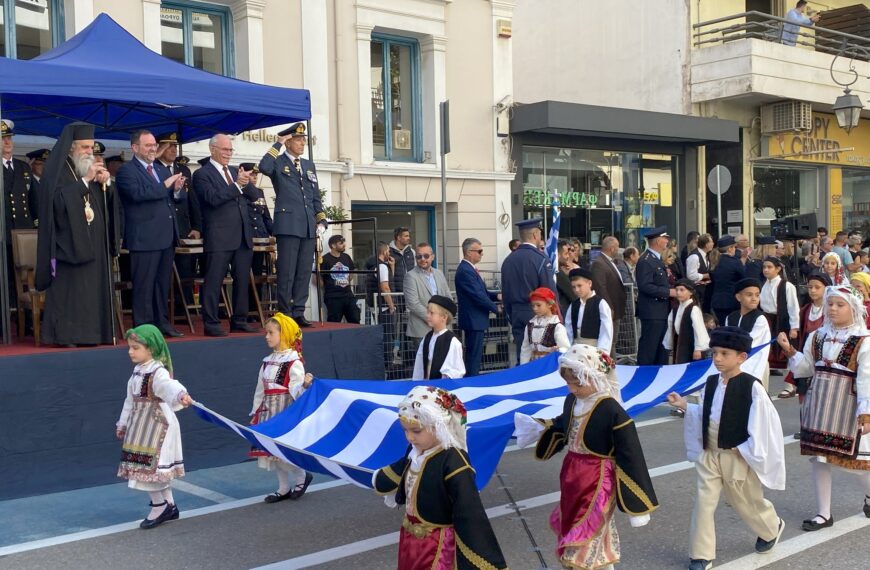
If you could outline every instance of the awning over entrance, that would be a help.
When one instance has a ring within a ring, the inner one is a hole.
[[[739,142],[739,126],[737,122],[728,120],[580,104],[555,101],[543,101],[534,103],[514,106],[510,133],[538,133],[568,136],[646,140],[699,145],[712,142]]]

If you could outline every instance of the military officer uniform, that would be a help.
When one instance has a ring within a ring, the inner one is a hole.
[[[504,310],[510,321],[516,347],[517,363],[518,363],[525,329],[533,315],[529,298],[530,293],[539,287],[545,287],[555,291],[555,278],[553,266],[546,254],[533,244],[523,243],[504,260],[501,271]],[[540,226],[541,218],[527,220],[523,220],[515,224],[520,230]]]
[[[746,277],[746,268],[738,256],[723,253],[711,274],[711,279],[713,291],[711,298],[711,307],[720,324],[725,322],[725,318],[732,312],[739,309],[740,305],[735,296],[735,286],[736,282]],[[727,248],[736,244],[734,236],[724,235],[717,242],[717,248]]]
[[[315,250],[315,239],[318,234],[318,225],[326,226],[326,216],[323,210],[316,171],[314,163],[302,157],[291,156],[281,143],[275,142],[259,163],[259,171],[271,179],[276,196],[275,207],[273,213],[273,232],[277,239],[277,257],[278,307],[280,311],[293,317],[303,327],[310,323],[303,317],[308,295]],[[299,122],[278,134],[282,136],[307,137],[305,124]]]
[[[30,166],[22,160],[13,157],[9,159],[3,158],[3,197],[5,201],[5,220],[6,228],[5,233],[7,256],[7,276],[10,294],[10,306],[14,306],[17,302],[12,254],[11,231],[21,229],[32,229],[36,228],[37,206],[35,195],[31,188],[33,180]],[[1,120],[0,125],[3,139],[14,136],[14,125],[13,121]]]
[[[240,168],[253,173],[250,186],[258,196],[257,200],[248,202],[248,210],[253,238],[267,238],[272,235],[273,221],[265,197],[264,191],[258,186],[259,168],[255,163],[241,163]],[[263,275],[266,267],[266,260],[268,253],[254,251],[251,269],[255,276]],[[252,292],[249,299],[249,306],[255,306],[255,300]],[[260,290],[261,299],[264,291]]]
[[[636,315],[641,322],[641,334],[638,342],[637,365],[667,365],[668,353],[662,344],[667,328],[668,315],[670,310],[670,287],[665,266],[659,253],[648,248],[640,257],[636,267],[636,279],[638,294],[636,308]],[[648,240],[668,236],[666,227],[661,226],[646,232],[644,237]]]
[[[29,160],[29,164],[31,169],[31,205],[32,203],[31,213],[34,218],[34,224],[38,227],[38,214],[39,210],[38,206],[40,190],[39,192],[40,175],[37,175],[37,166],[44,167],[44,164],[50,154],[50,150],[42,148],[31,152],[26,155]],[[40,168],[39,172],[43,172]]]

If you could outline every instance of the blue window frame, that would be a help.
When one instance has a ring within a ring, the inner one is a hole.
[[[227,8],[211,4],[194,2],[162,2],[161,7],[161,52],[163,56],[196,68],[222,75],[234,76],[232,35],[231,30],[231,13]]]
[[[373,155],[378,160],[420,162],[422,158],[421,113],[419,43],[412,39],[373,33],[371,41],[371,90]]]
[[[59,0],[0,0],[0,15],[3,25],[3,33],[0,37],[0,56],[19,59],[31,59],[51,49],[65,40],[63,12],[63,2]]]

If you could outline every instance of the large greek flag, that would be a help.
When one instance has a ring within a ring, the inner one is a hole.
[[[196,411],[203,419],[233,431],[254,445],[310,471],[334,476],[364,487],[370,487],[372,472],[399,459],[406,451],[408,445],[397,417],[397,405],[418,381],[385,382],[381,381],[317,379],[298,401],[273,419],[254,427],[244,426],[220,415],[197,403]],[[436,381],[429,383],[456,393],[468,409],[468,441],[470,457],[477,473],[477,485],[482,488],[492,475],[514,430],[514,413],[519,412],[541,418],[554,418],[561,413],[567,388],[558,372],[557,353],[527,364],[503,371],[465,379]],[[617,370],[626,411],[635,416],[664,401],[671,390],[686,395],[698,389],[708,375],[716,373],[710,359],[687,364],[664,366],[618,366]]]

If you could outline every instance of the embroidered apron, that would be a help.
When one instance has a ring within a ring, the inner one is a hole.
[[[154,395],[152,388],[153,372],[144,375],[139,392],[133,399],[133,408],[130,415],[131,421],[127,428],[122,446],[122,457],[117,476],[133,479],[147,481],[156,475],[160,453],[169,423],[160,407],[162,400]]]

